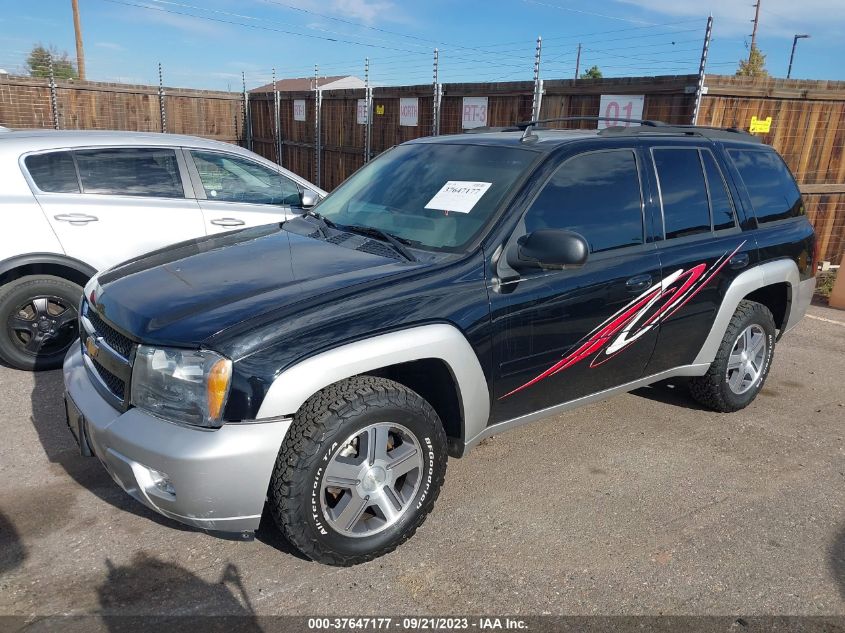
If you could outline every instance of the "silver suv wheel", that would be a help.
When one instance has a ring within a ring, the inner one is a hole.
[[[728,360],[726,375],[727,383],[732,392],[738,395],[746,393],[758,380],[762,373],[766,357],[767,348],[766,343],[766,334],[762,327],[756,324],[752,324],[743,330],[735,341]]]
[[[407,512],[419,489],[423,467],[422,452],[415,436],[404,426],[392,423],[377,423],[363,428],[343,442],[332,456],[322,477],[320,494],[321,508],[326,520],[336,532],[351,537],[364,537],[371,536],[393,525]]]

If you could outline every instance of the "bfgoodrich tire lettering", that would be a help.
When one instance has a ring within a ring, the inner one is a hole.
[[[731,412],[739,410],[751,403],[762,388],[771,366],[776,338],[776,329],[771,312],[764,305],[743,299],[739,304],[728,326],[716,356],[705,376],[693,378],[690,382],[690,392],[695,399],[706,406],[720,412]],[[729,376],[736,378],[733,367],[732,356],[736,357],[742,347],[741,338],[746,335],[754,336],[757,344],[766,347],[756,360],[756,365],[750,365],[752,378],[747,385],[740,380],[734,382],[733,387],[729,382]]]
[[[308,400],[299,411],[282,445],[270,485],[269,506],[277,524],[291,543],[312,560],[333,565],[353,565],[386,554],[411,537],[432,509],[445,476],[446,464],[446,438],[441,422],[432,407],[416,393],[396,382],[371,376],[357,376],[327,387]],[[375,446],[378,432],[384,433],[390,442],[390,456],[399,456],[402,448],[409,459],[402,460],[407,472],[396,484],[398,516],[382,513],[374,500],[366,507],[370,489],[375,498],[385,487],[382,472],[355,477],[354,471],[345,472],[343,468],[358,468],[359,460],[367,460],[368,446]],[[363,514],[343,514],[343,506],[330,507],[330,501],[350,503],[356,490],[360,491],[357,499],[365,499]],[[335,479],[328,480],[330,470]]]

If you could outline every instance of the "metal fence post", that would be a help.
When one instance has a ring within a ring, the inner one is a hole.
[[[167,132],[167,126],[165,104],[165,93],[163,85],[163,80],[162,65],[159,61],[158,66],[158,72],[159,84],[158,93],[160,105],[160,125],[162,134]]]
[[[253,150],[253,144],[251,122],[248,93],[246,88],[245,77],[245,73],[242,72],[243,116],[243,132],[245,137],[246,149]]]
[[[439,51],[436,47],[434,50],[433,73],[433,100],[432,113],[433,117],[432,128],[432,135],[439,135],[440,131],[440,111],[442,91],[439,81]]]
[[[58,104],[57,95],[57,89],[54,76],[54,69],[52,57],[51,55],[48,56],[49,70],[49,80],[50,98],[51,116],[54,129],[56,130],[60,129],[59,122]]]
[[[315,128],[314,126],[315,138],[314,144],[315,152],[315,177],[314,181],[317,186],[321,188],[321,91],[318,84],[318,66],[315,65],[314,85],[315,95]]]
[[[534,72],[533,80],[534,82],[534,89],[531,120],[538,120],[540,117],[541,105],[542,101],[543,83],[540,77],[540,69],[542,42],[542,39],[539,35],[537,38],[535,55]]]
[[[365,79],[365,111],[366,113],[364,147],[364,163],[368,162],[371,157],[372,125],[372,90],[369,81],[369,58],[365,58],[365,67],[364,71]]]
[[[276,82],[276,72],[274,67],[272,73],[273,98],[274,108],[274,130],[276,157],[276,162],[280,165],[282,165],[282,142],[281,135],[280,112],[280,97]]]
[[[708,18],[707,23],[698,76],[698,81],[695,96],[694,108],[692,118],[692,124],[696,126],[697,122],[704,88],[706,61],[709,50],[713,23],[712,13]]]

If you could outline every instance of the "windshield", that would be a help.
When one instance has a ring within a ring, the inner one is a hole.
[[[415,246],[453,251],[461,250],[482,230],[502,200],[537,156],[536,152],[512,147],[433,143],[399,146],[387,152],[357,172],[320,204],[317,209],[324,218],[340,225],[357,225],[377,228],[409,241]]]

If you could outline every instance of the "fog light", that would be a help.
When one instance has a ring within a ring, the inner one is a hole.
[[[151,480],[155,487],[160,491],[168,495],[175,496],[176,494],[175,489],[167,474],[148,467]]]

